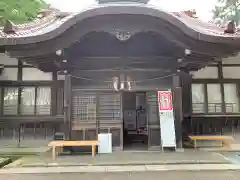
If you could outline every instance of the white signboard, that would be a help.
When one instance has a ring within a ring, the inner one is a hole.
[[[160,120],[161,136],[162,147],[175,147],[176,149],[176,140],[175,131],[174,116],[173,109],[172,96],[172,92],[170,91],[158,91],[158,103]]]

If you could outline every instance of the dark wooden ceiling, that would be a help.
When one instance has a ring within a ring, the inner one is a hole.
[[[91,32],[86,35],[83,38],[62,51],[64,53],[60,56],[56,55],[56,53],[53,53],[40,56],[20,58],[20,59],[45,71],[64,70],[72,71],[74,69],[85,71],[121,71],[134,70],[143,71],[144,68],[146,71],[157,70],[176,71],[177,69],[192,70],[196,70],[210,63],[212,63],[216,60],[211,56],[198,54],[193,52],[189,55],[185,55],[185,49],[170,41],[163,36],[160,35],[153,32],[140,32],[134,35],[128,41],[120,41],[113,35],[106,32]],[[62,61],[67,60],[67,63]]]
[[[122,15],[113,15],[109,16],[103,15],[90,18],[76,24],[55,38],[37,43],[24,45],[8,46],[4,46],[10,56],[15,57],[39,68],[44,71],[55,71],[64,70],[71,71],[75,69],[84,70],[98,70],[102,69],[117,70],[122,70],[127,68],[140,70],[145,69],[149,70],[164,69],[175,71],[179,69],[186,71],[197,70],[207,65],[221,60],[221,58],[233,55],[237,51],[236,47],[232,47],[225,44],[206,42],[190,38],[182,31],[168,22],[159,19],[144,15],[133,15],[126,14]],[[112,30],[119,28],[127,29],[134,32],[128,40],[124,41],[118,40]],[[62,49],[63,53],[60,57],[56,55],[57,48]],[[185,49],[190,49],[191,53],[186,56]],[[67,63],[62,61],[67,59]]]

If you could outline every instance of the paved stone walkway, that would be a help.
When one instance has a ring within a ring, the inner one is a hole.
[[[41,173],[39,174],[60,173],[96,173],[117,172],[146,172],[163,171],[161,172],[170,171],[202,171],[206,170],[210,171],[210,170],[214,171],[235,170],[240,170],[240,165],[226,164],[190,164],[188,165],[149,165],[127,166],[79,166],[57,167],[42,167],[28,168],[24,167],[20,168],[5,168],[0,170],[0,174],[36,174]]]
[[[31,154],[35,154],[42,153],[46,152],[50,150],[50,147],[46,147],[30,148],[21,148],[23,147],[19,148],[15,147],[16,148],[12,147],[7,147],[3,148],[0,148],[0,155],[23,155],[27,154],[27,155]]]
[[[9,180],[54,180],[52,179],[59,180],[97,180],[152,180],[157,180],[161,179],[166,180],[177,180],[175,179],[184,180],[239,180],[240,178],[240,171],[172,171],[168,172],[134,172],[106,173],[75,173],[41,174],[10,174],[4,175],[0,174],[0,179]]]
[[[98,155],[92,159],[91,155],[72,155],[58,156],[56,160],[52,162],[51,154],[40,156],[24,157],[10,165],[7,167],[37,167],[42,166],[40,167],[53,166],[85,166],[94,165],[98,166],[119,165],[149,165],[172,164],[228,164],[231,162],[219,153],[210,152],[192,151],[185,152],[167,152],[163,153],[159,152],[115,152],[111,154],[104,154]]]

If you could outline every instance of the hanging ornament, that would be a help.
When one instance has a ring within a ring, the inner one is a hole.
[[[124,87],[124,82],[121,82],[120,85],[120,90],[124,90],[125,86]]]
[[[114,77],[112,78],[113,80],[113,87],[115,91],[118,91],[119,90],[118,85],[119,87],[119,81],[118,77]]]

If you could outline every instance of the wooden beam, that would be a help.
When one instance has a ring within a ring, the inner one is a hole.
[[[17,125],[25,123],[54,123],[54,124],[58,123],[62,123],[63,121],[63,116],[59,115],[57,116],[0,116],[0,123],[6,125]]]
[[[53,73],[53,79],[51,91],[51,114],[52,116],[56,116],[57,114],[57,88],[58,90],[57,83],[57,75],[56,71],[54,72]]]
[[[66,75],[64,82],[64,131],[66,139],[70,139],[71,137],[71,90],[72,92],[71,87],[72,89],[71,82],[71,75]]]
[[[190,76],[189,72],[181,72],[180,74],[182,86],[182,95],[184,103],[183,104],[183,116],[186,117],[190,117],[192,113],[192,94],[191,90],[192,80],[191,74]]]
[[[78,71],[79,72],[97,72],[95,73],[100,72],[98,73],[105,72],[161,72],[159,71],[164,72],[176,72],[176,69],[175,71],[172,69],[154,68],[128,68],[124,69],[126,68],[121,69],[116,68],[110,69],[112,68],[108,69],[86,69],[82,68],[80,69],[76,68],[74,69]]]
[[[176,138],[177,148],[182,148],[182,124],[183,116],[182,99],[182,89],[180,81],[180,77],[177,75],[175,76],[173,76],[173,89],[172,87],[173,95],[173,104],[174,108],[175,124]]]
[[[183,54],[178,54],[162,55],[142,56],[127,56],[123,57],[117,56],[89,56],[72,58],[68,58],[69,61],[72,62],[83,62],[100,61],[105,60],[103,61],[110,62],[114,61],[119,62],[134,63],[138,63],[137,62],[139,63],[141,62],[144,63],[149,62],[153,63],[154,62],[158,62],[163,61],[161,62],[177,61],[180,57],[183,61],[184,62],[196,62],[194,61],[203,62],[207,62],[210,60],[214,60],[214,56],[207,55],[201,54],[193,53],[187,56],[186,56]]]
[[[70,63],[73,65],[91,64],[96,63],[98,64],[103,62],[109,64],[107,63],[114,64],[122,64],[127,65],[132,64],[136,64],[157,63],[161,63],[174,62],[172,61],[177,62],[177,57],[173,56],[169,57],[169,56],[140,56],[136,57],[83,57],[79,58],[77,57],[73,59],[68,59],[69,63]]]
[[[74,59],[68,59],[65,63],[61,62],[61,58],[53,54],[47,54],[42,56],[30,57],[19,58],[19,59],[45,71],[50,71],[58,69],[78,68],[80,70],[90,70],[109,69],[129,67],[139,69],[155,68],[172,69],[184,68],[190,70],[196,70],[204,67],[209,64],[217,61],[214,57],[194,53],[184,57],[177,57],[176,54],[172,56],[161,55],[155,56],[126,57],[117,57],[119,56],[111,57],[108,56],[104,57],[77,57]],[[178,60],[181,59],[181,61]]]
[[[182,56],[175,54],[171,54],[173,55],[166,55],[146,56],[134,56],[132,57],[128,56],[124,57],[114,56],[109,57],[111,56],[85,57],[78,57],[74,58],[70,57],[64,57],[69,61],[67,62],[73,65],[83,64],[88,63],[97,63],[101,62],[112,63],[124,63],[128,64],[145,63],[161,63],[174,62],[178,62],[178,59],[181,58],[183,64],[186,63],[200,63],[205,62],[214,61],[214,57],[198,54],[193,54],[186,56],[182,55]],[[31,63],[32,62],[36,63],[40,63],[51,62],[55,60],[60,63],[61,58],[55,55],[51,54],[46,54],[48,55],[29,57],[23,57],[18,59]]]

